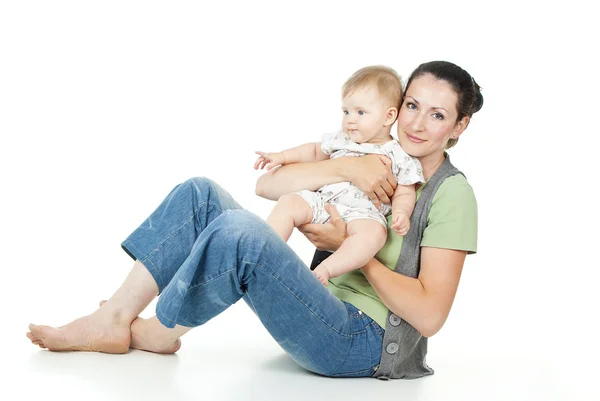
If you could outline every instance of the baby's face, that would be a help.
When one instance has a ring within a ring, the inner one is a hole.
[[[387,108],[383,98],[379,94],[376,88],[370,87],[355,90],[342,99],[342,110],[343,114],[342,127],[343,131],[356,143],[383,143],[389,141],[389,132],[385,129],[385,124]]]

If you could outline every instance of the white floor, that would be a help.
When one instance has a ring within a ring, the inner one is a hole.
[[[2,393],[12,395],[7,400],[69,399],[102,400],[296,400],[319,400],[340,399],[345,401],[360,400],[515,400],[600,400],[600,394],[593,384],[592,361],[588,361],[589,368],[579,368],[559,355],[551,358],[515,350],[511,352],[501,348],[487,347],[485,352],[477,355],[477,346],[439,334],[439,341],[431,338],[428,362],[436,371],[435,375],[417,380],[382,381],[371,379],[333,379],[320,377],[302,370],[281,351],[243,304],[238,304],[205,326],[196,329],[183,338],[183,346],[177,355],[164,356],[134,350],[124,356],[87,353],[55,353],[32,346],[22,333],[10,332],[16,336],[2,358],[4,367],[10,370],[3,375]],[[247,328],[241,338],[227,333],[242,321]]]

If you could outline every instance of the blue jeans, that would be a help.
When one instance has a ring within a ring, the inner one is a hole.
[[[177,325],[192,327],[204,324],[243,297],[272,336],[296,363],[308,370],[325,376],[357,377],[373,375],[378,366],[382,349],[383,330],[376,322],[352,305],[336,298],[319,281],[287,244],[260,218],[241,208],[226,191],[210,180],[196,177],[176,186],[151,216],[123,242],[122,247],[131,256],[144,264],[156,281],[160,294],[156,309],[157,317],[163,325],[171,328]]]

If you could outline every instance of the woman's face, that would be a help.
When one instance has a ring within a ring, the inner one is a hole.
[[[398,139],[404,151],[415,157],[424,158],[441,156],[449,139],[458,137],[466,127],[468,120],[467,116],[457,123],[457,96],[454,90],[446,81],[438,80],[428,73],[413,80],[405,94],[405,98],[399,112],[397,127]]]

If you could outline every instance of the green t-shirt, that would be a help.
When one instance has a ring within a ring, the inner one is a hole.
[[[460,250],[475,253],[477,249],[477,204],[472,188],[462,174],[458,174],[445,179],[438,189],[433,198],[428,216],[427,226],[424,231],[421,246]],[[388,311],[387,307],[381,302],[374,290],[360,270],[355,270],[330,280],[328,287],[337,298],[352,304],[361,310],[377,322],[381,327],[385,328]],[[375,256],[378,260],[392,270],[395,270],[402,246],[403,238],[397,235],[391,228],[391,215],[388,219],[388,238],[386,244]],[[417,200],[421,194],[422,186],[417,192]]]

